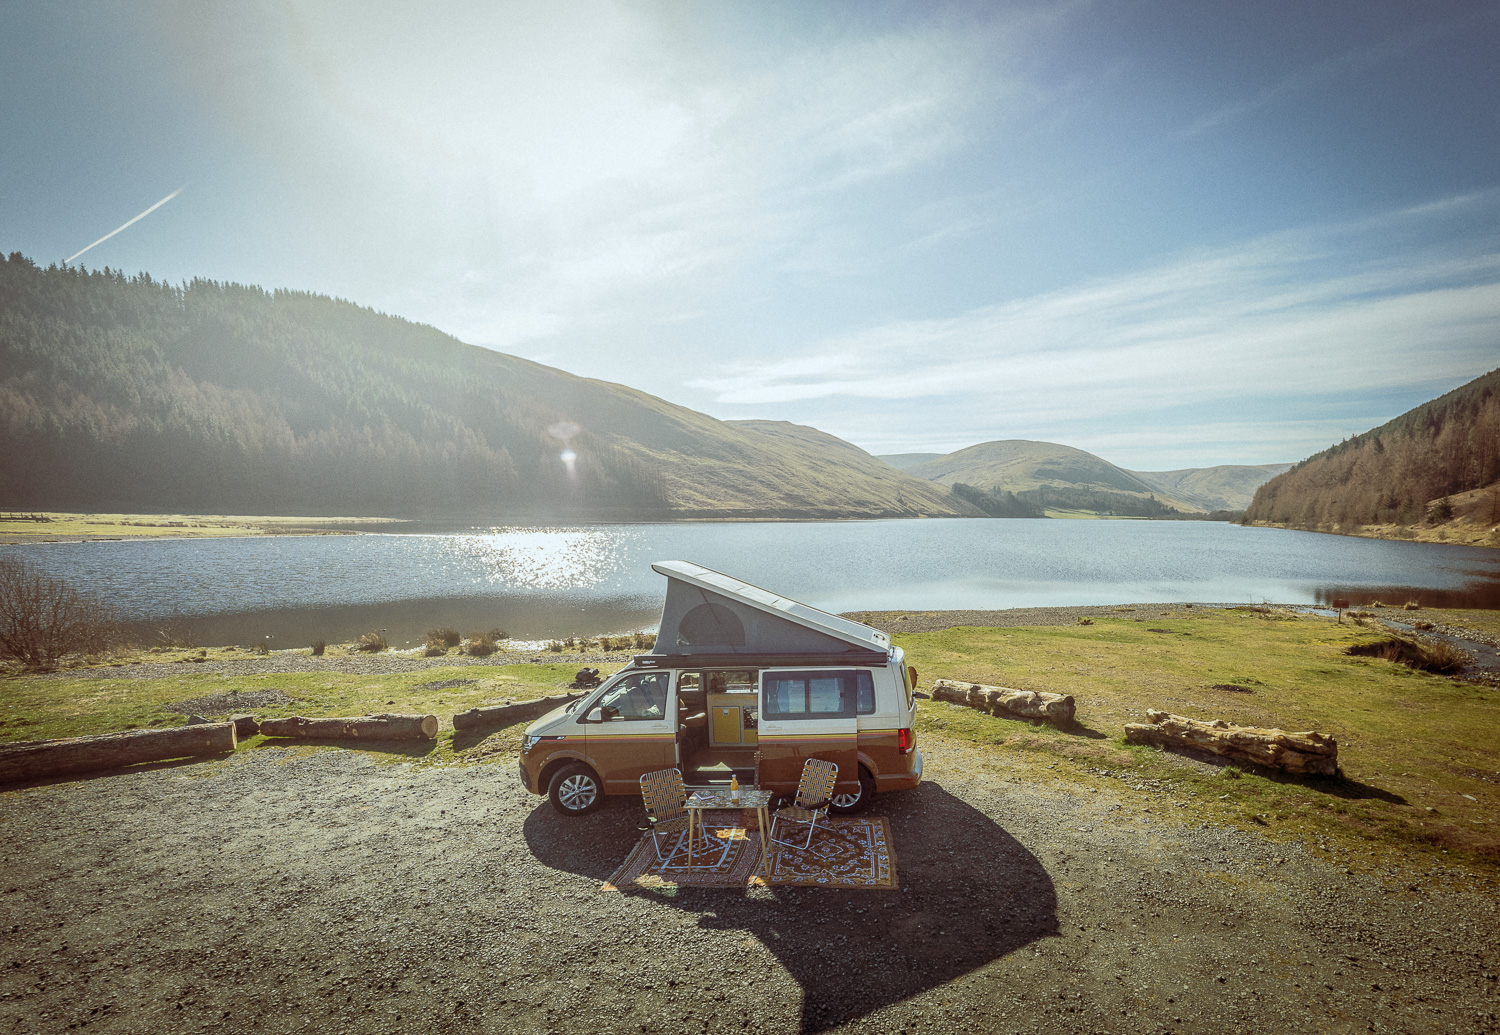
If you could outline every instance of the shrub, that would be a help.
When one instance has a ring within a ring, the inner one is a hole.
[[[426,642],[429,647],[436,646],[447,648],[458,647],[463,637],[456,631],[445,626],[427,631],[425,635]]]
[[[1420,640],[1398,636],[1394,636],[1372,643],[1352,645],[1345,650],[1346,655],[1373,657],[1407,665],[1414,669],[1441,674],[1452,674],[1462,669],[1470,660],[1465,652],[1444,641],[1432,640]]]
[[[326,642],[320,639],[313,641],[310,647],[310,652],[312,656],[323,656],[326,649]]]
[[[510,634],[506,631],[499,628],[495,628],[490,631],[488,635],[493,639],[497,641],[501,641],[510,639]]]
[[[1413,623],[1414,629],[1421,631],[1426,631],[1434,628],[1434,623],[1426,620],[1418,620]]]
[[[384,637],[381,633],[373,632],[361,636],[355,645],[356,651],[369,652],[380,652],[388,649],[388,644]]]
[[[562,641],[554,640],[548,641],[547,650],[553,652],[563,652],[566,646]]]
[[[495,653],[497,648],[494,638],[487,633],[473,633],[468,639],[463,648],[466,653],[472,656],[485,657]]]
[[[640,650],[655,650],[655,635],[642,632],[638,632],[633,635],[633,648]]]
[[[1082,626],[1094,625],[1094,619],[1087,617],[1078,617],[1076,624]]]
[[[1421,607],[1420,603],[1416,600],[1409,600],[1404,604],[1404,609],[1410,611],[1415,610],[1419,610]]]
[[[67,653],[102,653],[121,645],[123,638],[119,623],[111,610],[95,598],[78,592],[64,581],[43,575],[30,563],[15,557],[0,557],[0,659],[19,661],[29,666],[48,666]]]
[[[1454,516],[1454,508],[1450,498],[1446,496],[1430,505],[1427,515],[1428,522],[1435,525],[1451,521]]]

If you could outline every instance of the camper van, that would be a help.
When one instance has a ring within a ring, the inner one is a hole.
[[[652,566],[669,581],[654,653],[641,655],[582,698],[539,719],[527,729],[520,753],[520,779],[529,792],[548,796],[557,812],[576,816],[597,807],[605,794],[639,795],[641,775],[674,766],[691,786],[726,785],[732,779],[783,794],[794,794],[807,758],[825,759],[839,766],[833,809],[846,812],[863,808],[875,793],[917,786],[923,768],[913,731],[915,674],[884,632],[824,612],[688,561],[667,561]]]

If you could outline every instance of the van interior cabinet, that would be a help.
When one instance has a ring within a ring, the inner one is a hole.
[[[731,746],[754,745],[758,742],[756,727],[757,702],[754,695],[742,694],[708,694],[708,708],[710,719],[710,743],[715,746]]]

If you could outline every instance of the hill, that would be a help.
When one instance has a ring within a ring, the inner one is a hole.
[[[197,280],[178,287],[117,272],[40,268],[17,252],[0,261],[0,508],[219,513],[373,514],[501,519],[507,517],[864,517],[975,514],[947,491],[892,469],[849,444],[810,429],[729,424],[630,388],[590,379],[461,342],[437,330],[324,296]]]
[[[1210,509],[1178,494],[1167,492],[1137,475],[1085,451],[1060,444],[1022,440],[1004,440],[979,444],[908,467],[909,473],[951,486],[959,483],[992,493],[1009,493],[1045,508],[1078,510],[1136,516],[1169,516],[1173,513],[1202,513]]]
[[[1314,455],[1260,487],[1245,515],[1246,522],[1387,537],[1449,539],[1500,545],[1500,537],[1489,531],[1500,523],[1500,372],[1499,368],[1371,430]]]
[[[1192,502],[1209,510],[1241,511],[1248,507],[1257,489],[1271,478],[1291,468],[1291,463],[1257,465],[1228,465],[1160,472],[1129,472],[1166,494]]]
[[[878,459],[899,470],[908,471],[913,467],[928,461],[937,459],[944,455],[939,453],[904,453],[902,454],[892,454],[876,455]]]

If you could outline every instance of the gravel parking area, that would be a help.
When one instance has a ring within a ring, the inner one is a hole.
[[[1188,823],[1166,793],[1101,779],[1100,789],[1021,782],[995,754],[932,736],[922,742],[929,780],[916,790],[877,798],[895,833],[899,891],[772,890],[605,894],[598,888],[639,837],[640,803],[617,798],[583,819],[565,820],[519,786],[511,764],[451,766],[385,763],[366,753],[262,748],[218,760],[0,790],[0,1032],[819,1032],[839,1027],[874,1032],[1500,1032],[1500,917],[1495,882],[1454,869],[1376,870],[1230,828]]]

